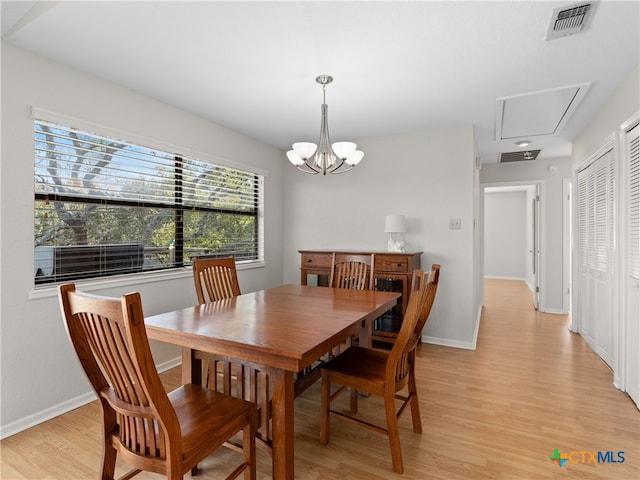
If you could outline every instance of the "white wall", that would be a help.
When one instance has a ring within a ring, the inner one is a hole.
[[[469,127],[443,129],[357,141],[358,145],[366,154],[361,164],[349,174],[325,177],[304,174],[291,167],[285,170],[285,211],[284,278],[287,283],[299,283],[299,249],[352,249],[386,251],[387,236],[383,233],[385,215],[390,214],[405,214],[408,225],[405,244],[407,250],[423,251],[422,266],[427,269],[433,263],[440,263],[442,267],[440,284],[433,311],[424,332],[426,341],[473,348],[478,306],[474,264],[474,212],[477,189],[475,174],[473,128]],[[449,230],[449,218],[461,218],[461,230]]]
[[[545,251],[544,256],[544,263],[541,267],[542,278],[540,278],[541,294],[541,310],[550,312],[559,313],[563,311],[563,211],[562,207],[563,195],[563,178],[571,178],[571,158],[556,158],[554,159],[538,160],[513,163],[483,165],[480,175],[480,182],[487,185],[532,184],[540,182],[543,186],[542,217],[543,237],[541,243]],[[548,172],[551,165],[558,167],[554,173]]]
[[[611,132],[617,132],[621,124],[631,117],[640,107],[640,66],[635,68],[621,85],[619,89],[613,94],[601,110],[573,142],[572,161],[573,166],[576,167],[590,157],[599,147]]]
[[[520,279],[526,279],[527,225],[526,190],[519,191],[499,192],[485,192],[484,202],[485,208],[484,222],[485,230],[485,277],[494,277]]]
[[[282,208],[283,152],[155,100],[34,55],[2,42],[2,143],[0,204],[1,220],[1,350],[2,406],[0,423],[4,435],[56,413],[56,408],[67,408],[86,396],[89,386],[78,365],[64,329],[55,292],[49,288],[49,294],[30,299],[33,288],[33,171],[33,125],[30,109],[34,106],[136,134],[151,139],[268,170],[265,186],[265,253],[266,267],[239,271],[239,281],[244,292],[281,284],[283,276],[282,264],[283,225]],[[99,293],[115,296],[135,289],[141,292],[146,315],[192,305],[196,301],[189,269],[182,274],[159,281],[93,289]],[[153,355],[158,363],[171,361],[180,354],[176,348],[156,344]]]

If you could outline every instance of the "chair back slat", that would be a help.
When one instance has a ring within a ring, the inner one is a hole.
[[[374,262],[374,255],[334,253],[332,259],[332,266],[330,280],[330,286],[334,288],[342,288],[360,290],[372,290],[374,287],[374,281],[372,273]]]
[[[199,303],[202,304],[233,297],[241,294],[239,285],[234,257],[216,258],[194,257],[192,261],[195,288]]]
[[[164,406],[163,412],[170,403],[163,388],[152,358],[143,321],[139,294],[129,294],[120,299],[101,297],[75,292],[74,285],[63,285],[61,289],[61,300],[68,332],[82,365],[100,400],[108,403],[110,408],[114,411],[120,440],[125,447],[133,453],[164,460],[167,456],[164,424],[173,420],[177,423],[174,410],[170,409],[175,418],[167,413],[161,416],[158,407]]]
[[[133,365],[124,335],[123,326],[119,323],[90,313],[82,312],[75,315],[87,334],[87,338],[94,354],[103,367],[108,379],[118,398],[124,402],[133,405],[149,405],[144,391],[140,391],[140,381]]]

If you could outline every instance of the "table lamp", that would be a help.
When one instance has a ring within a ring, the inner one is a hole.
[[[389,233],[388,248],[388,252],[404,252],[404,241],[400,240],[396,240],[392,237],[394,233],[406,233],[406,224],[404,215],[387,215],[385,221],[385,233]]]

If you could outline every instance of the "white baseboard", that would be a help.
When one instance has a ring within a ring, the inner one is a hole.
[[[91,391],[53,406],[46,409],[0,427],[0,440],[32,427],[75,409],[85,405],[97,399],[94,392]],[[180,356],[156,366],[159,372],[163,372],[180,365],[182,361]]]
[[[32,427],[63,414],[94,401],[96,397],[95,393],[92,391],[61,403],[36,413],[2,426],[0,433],[0,440]]]
[[[423,342],[431,344],[439,345],[470,350],[475,350],[475,346],[474,342],[466,342],[436,337],[426,336],[422,337]]]
[[[422,341],[426,343],[470,350],[476,350],[477,340],[483,306],[481,303],[478,308],[473,338],[471,342],[466,342],[462,341],[430,336],[422,336]]]
[[[476,322],[474,330],[473,341],[473,350],[475,350],[477,345],[478,333],[484,305],[480,304],[477,311]]]
[[[546,308],[545,309],[541,309],[539,310],[543,313],[555,314],[562,315],[569,313],[567,312],[566,312],[561,309],[550,308]]]
[[[631,399],[636,405],[639,411],[640,409],[640,393],[637,389],[633,388],[629,388],[628,384],[627,387],[627,393]]]
[[[162,373],[178,366],[182,364],[182,358],[183,357],[179,356],[162,363],[156,366],[157,369],[159,373]]]
[[[527,279],[523,279],[523,280],[531,292],[533,293],[535,292],[535,288],[533,284],[528,280]]]
[[[519,277],[501,276],[485,275],[484,278],[487,279],[507,280],[511,280],[522,281],[526,282],[526,279],[523,277]]]

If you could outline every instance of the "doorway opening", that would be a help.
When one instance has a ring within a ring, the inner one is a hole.
[[[544,260],[544,224],[542,220],[543,182],[526,182],[487,184],[482,185],[482,206],[481,211],[483,216],[481,237],[483,246],[483,268],[484,278],[519,280],[524,281],[531,293],[532,304],[535,309],[545,311],[544,291],[542,287]]]

